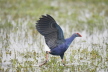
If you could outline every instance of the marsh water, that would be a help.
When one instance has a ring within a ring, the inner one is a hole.
[[[14,1],[12,1],[12,4],[10,2],[2,1],[0,2],[2,3],[1,8],[0,28],[0,72],[108,72],[108,12],[108,5],[103,1],[104,2],[99,2],[96,0],[99,3],[90,2],[90,3],[85,0],[86,1],[69,1],[71,0],[65,1],[66,0],[60,1],[55,0],[53,1],[47,0],[48,2],[43,3],[43,4],[39,10],[38,7],[35,8],[37,9],[30,10],[31,7],[35,6],[35,3],[32,2],[34,1],[27,1],[28,4],[31,3],[30,8],[25,9],[26,11],[24,16],[23,9],[16,6],[19,4],[14,5]],[[59,56],[54,56],[50,55],[49,58],[49,62],[41,67],[37,66],[40,64],[45,60],[45,52],[48,47],[46,45],[43,36],[39,34],[35,28],[35,24],[37,19],[43,14],[47,14],[45,13],[51,14],[57,22],[61,27],[64,33],[65,38],[66,38],[70,37],[73,33],[77,32],[81,34],[82,36],[83,37],[76,38],[72,43],[69,48],[65,53],[64,57],[66,65],[67,66],[62,66],[61,60]],[[4,4],[6,3],[12,8],[8,9],[8,8],[9,7]],[[37,3],[43,2],[42,1],[42,0],[38,1],[35,2]],[[15,6],[16,8],[15,9],[11,7],[11,5]],[[47,9],[45,12],[40,9]],[[19,10],[19,14],[17,14],[16,10]],[[25,8],[26,8],[26,3],[24,7]],[[39,4],[37,6],[41,6]],[[45,4],[49,4],[48,6]]]

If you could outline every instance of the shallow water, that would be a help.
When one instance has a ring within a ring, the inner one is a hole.
[[[41,63],[42,63],[43,59],[46,59],[44,58],[45,50],[45,45],[44,38],[39,34],[35,34],[31,32],[34,30],[28,30],[27,28],[27,24],[26,22],[22,25],[17,26],[17,29],[12,28],[11,30],[7,31],[6,31],[2,29],[0,30],[1,40],[0,46],[1,54],[0,52],[1,58],[1,64],[0,62],[1,67],[4,71],[8,70],[9,72],[14,71],[16,71],[15,67],[24,68],[24,67],[33,68]],[[99,31],[93,31],[93,34],[91,35],[85,30],[80,32],[80,34],[83,36],[80,38],[76,38],[71,45],[67,51],[66,50],[65,56],[66,64],[69,66],[75,66],[75,71],[76,71],[80,70],[76,66],[87,65],[86,69],[84,69],[85,71],[92,68],[92,67],[96,67],[96,71],[98,72],[101,71],[105,72],[108,71],[107,66],[108,68],[108,31],[107,29],[100,33]],[[69,32],[71,31],[65,31],[63,32],[67,34],[65,36],[69,37],[70,33]],[[61,61],[59,57],[53,57],[57,58],[57,63],[59,63]],[[51,63],[50,62],[51,66],[55,61],[51,62],[50,60],[53,56],[51,55],[49,60]],[[69,26],[68,26],[65,28],[64,29],[62,25],[63,30],[69,30]],[[40,67],[39,69],[38,67],[38,71],[41,71]],[[68,71],[72,70],[68,68]],[[20,69],[23,71],[26,69]],[[18,23],[22,23],[22,21]],[[80,69],[82,68],[80,67],[79,67]],[[70,32],[73,33],[75,32]],[[31,64],[28,63],[30,62]],[[27,68],[26,70],[28,71]],[[66,70],[65,68],[64,71]],[[33,70],[28,70],[31,71]],[[94,65],[91,65],[92,64]]]
[[[39,4],[38,3],[42,2],[43,1],[39,0],[36,5],[34,2],[29,6],[32,6],[37,7],[32,10],[28,6],[29,2],[28,0],[28,4],[22,5],[22,1],[20,7],[19,5],[19,2],[14,3],[7,2],[7,5],[4,1],[2,7],[0,13],[1,14],[0,19],[0,72],[108,72],[108,16],[107,12],[108,10],[107,6],[108,5],[103,2],[96,2],[96,4],[91,2],[90,3],[86,2],[82,2],[78,1],[76,2],[68,0],[68,1],[62,0],[64,1],[59,0],[59,1],[56,0],[47,2],[41,3],[44,5],[40,7],[42,9],[38,9],[39,6],[34,6]],[[80,38],[76,38],[72,43],[67,51],[66,51],[64,59],[67,66],[66,67],[62,65],[61,60],[59,56],[54,56],[50,55],[49,60],[49,62],[45,65],[41,67],[37,66],[42,63],[45,59],[45,50],[49,50],[45,43],[44,38],[44,37],[37,32],[35,28],[35,21],[39,18],[41,14],[46,14],[46,13],[52,15],[63,30],[65,38],[66,38],[70,37],[73,33],[78,32],[83,36]],[[14,8],[10,9],[9,10],[8,5],[12,5],[16,7],[14,12]],[[25,9],[27,12],[24,11],[23,6]],[[19,11],[19,13],[17,16],[17,11]],[[44,11],[45,8],[45,13]]]

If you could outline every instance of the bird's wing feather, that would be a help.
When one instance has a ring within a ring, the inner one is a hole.
[[[40,17],[40,21],[39,19],[36,24],[36,28],[39,32],[41,34],[45,37],[45,41],[49,48],[53,48],[64,42],[64,37],[62,29],[60,27],[53,18],[49,15],[44,16],[44,14],[41,19]]]

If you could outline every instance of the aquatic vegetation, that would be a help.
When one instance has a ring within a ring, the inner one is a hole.
[[[22,0],[23,1],[15,0],[17,1],[11,0],[12,1],[1,0],[0,3],[0,54],[0,72],[29,72],[27,71],[36,72],[86,72],[107,72],[108,70],[108,1],[106,0],[46,0],[44,3],[43,0],[26,0],[26,2]],[[48,64],[44,65],[45,66],[39,67],[37,66],[45,60],[44,56],[45,52],[43,48],[47,47],[45,45],[44,39],[35,29],[35,23],[42,14],[49,14],[53,16],[58,22],[56,22],[60,25],[64,32],[65,37],[71,36],[70,35],[70,33],[79,32],[80,32],[83,37],[74,41],[65,54],[65,62],[68,66],[63,66],[60,61],[60,59],[61,58],[50,55],[50,56]]]

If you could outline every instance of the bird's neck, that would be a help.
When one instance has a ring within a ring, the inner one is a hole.
[[[69,46],[76,37],[74,34],[72,36],[66,39],[66,44]]]

